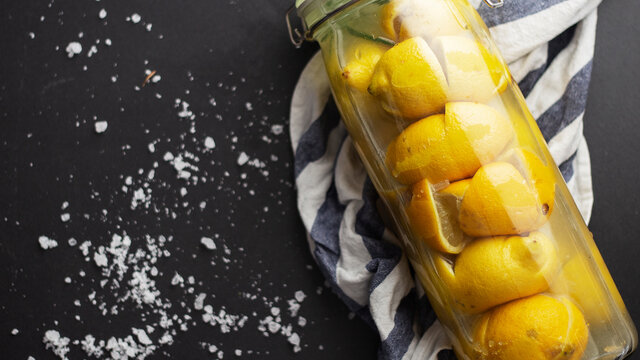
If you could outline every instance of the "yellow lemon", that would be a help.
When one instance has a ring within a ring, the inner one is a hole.
[[[465,243],[469,240],[459,228],[457,220],[459,202],[469,181],[465,180],[454,183],[438,192],[434,192],[428,181],[425,179],[413,185],[412,190],[412,198],[406,210],[414,234],[432,248],[445,253],[456,254],[463,250]]]
[[[371,77],[373,73],[375,66],[387,49],[386,47],[368,41],[366,42],[360,42],[355,45],[351,58],[343,69],[341,75],[345,82],[350,86],[364,93],[366,93],[368,87],[371,81]]]
[[[540,232],[534,232],[527,236],[502,236],[477,239],[467,244],[452,264],[440,256],[436,258],[436,266],[438,273],[453,296],[456,305],[464,311],[470,313],[478,313],[500,304],[516,299],[545,291],[549,287],[548,282],[558,271],[558,259],[556,247],[552,241]]]
[[[441,111],[446,103],[446,78],[438,61],[432,50],[422,38],[410,38],[396,45],[384,53],[378,62],[371,78],[371,82],[368,89],[371,94],[377,97],[386,111],[394,115],[412,119],[417,119]]]
[[[384,31],[390,38],[400,41],[413,37],[421,37],[428,41],[434,37],[444,35],[454,35],[464,31],[464,26],[457,18],[455,14],[455,8],[451,6],[447,0],[392,0],[383,7],[381,15],[382,20],[381,24]]]
[[[539,157],[532,152],[523,148],[515,148],[507,151],[497,159],[499,160],[511,163],[525,178],[530,185],[535,190],[542,215],[540,226],[547,219],[553,210],[555,195],[555,187],[556,181],[555,176],[551,168],[545,165]]]
[[[484,46],[475,40],[461,36],[443,36],[435,39],[433,43],[433,50],[441,61],[441,65],[447,78],[448,88],[447,95],[448,101],[468,101],[485,102],[498,93],[506,88],[507,82],[500,61],[493,57]]]
[[[413,184],[425,178],[433,185],[445,181],[454,181],[471,177],[481,165],[493,160],[513,137],[513,132],[509,121],[491,107],[479,103],[446,103],[445,114],[433,115],[413,123],[409,126],[391,142],[387,149],[386,162],[388,168],[394,177],[403,184]]]
[[[483,316],[477,324],[474,333],[474,341],[481,346],[476,355],[476,359],[498,360],[580,360],[588,341],[588,328],[582,312],[570,301],[566,298],[557,299],[543,294],[538,294],[502,305],[492,310]]]
[[[494,162],[481,167],[474,176],[461,204],[459,222],[462,229],[466,234],[476,237],[482,236],[515,235],[532,231],[538,228],[542,214],[535,192],[522,175],[514,166],[506,162]]]

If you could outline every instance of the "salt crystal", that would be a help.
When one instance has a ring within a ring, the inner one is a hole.
[[[98,52],[98,50],[96,46],[94,45],[92,45],[87,53],[87,57],[92,57],[93,55],[94,54]]]
[[[31,32],[29,32],[28,35],[30,39],[34,39],[35,37],[35,33]]]
[[[301,316],[299,316],[298,319],[298,325],[302,327],[304,327],[307,323],[307,322],[306,318],[305,318]]]
[[[73,280],[69,277],[65,277],[64,282],[68,284],[70,284],[72,281]]]
[[[70,219],[70,214],[68,213],[64,213],[60,215],[60,218],[62,222],[68,222]]]
[[[43,342],[46,349],[51,349],[55,355],[62,359],[67,359],[66,356],[70,349],[69,348],[70,339],[66,337],[61,336],[59,332],[55,330],[47,330],[43,338]]]
[[[76,55],[81,53],[82,51],[82,45],[78,42],[73,41],[75,42],[70,42],[65,49],[69,58],[71,58]]]
[[[194,302],[194,309],[197,310],[201,310],[203,309],[204,301],[206,297],[206,294],[204,293],[200,293],[200,294],[196,296],[196,298]]]
[[[101,133],[105,132],[108,126],[108,125],[107,121],[98,121],[94,123],[95,128],[95,132],[97,133]]]
[[[214,139],[210,137],[206,136],[208,137],[205,138],[204,145],[207,149],[211,149],[215,148],[216,145]]]
[[[112,45],[112,42],[110,38],[108,38],[104,40],[105,44],[105,45],[110,46]]]
[[[101,9],[98,14],[98,16],[101,20],[102,19],[106,18],[107,14],[107,11],[105,9]]]
[[[236,349],[234,352],[235,355],[239,357],[240,356],[242,355],[242,351],[240,349]]]
[[[14,335],[14,336],[19,334],[19,330],[17,328],[13,328],[15,329],[12,329],[11,334]]]
[[[248,111],[252,111],[253,109],[253,107],[251,103],[249,102],[247,102],[245,103],[245,107]]]
[[[202,237],[200,242],[203,245],[209,250],[216,250],[216,245],[213,239],[206,237]]]
[[[102,267],[106,267],[108,264],[108,260],[106,256],[103,252],[98,252],[94,253],[93,259],[97,266]],[[103,248],[102,247],[99,249],[103,251]]]
[[[145,345],[150,345],[153,343],[146,333],[143,329],[139,329],[133,328],[132,329],[133,334],[137,336],[138,340],[139,343]]]
[[[271,126],[271,132],[275,135],[279,135],[283,133],[283,125],[277,124],[275,124]]]
[[[245,152],[241,152],[237,160],[237,164],[241,166],[242,166],[245,164],[249,161],[249,157],[248,156]]]
[[[54,248],[58,246],[58,244],[56,240],[48,238],[48,237],[43,235],[38,238],[39,243],[42,249],[46,249],[45,250]]]
[[[297,291],[296,291],[294,295],[295,299],[299,302],[303,302],[306,297],[306,296],[303,291],[299,290]]]
[[[139,23],[141,19],[141,16],[139,14],[135,13],[131,15],[131,21],[135,24]]]
[[[172,279],[171,280],[171,285],[175,286],[183,283],[184,281],[183,277],[181,275],[176,272]]]
[[[69,205],[69,202],[65,201],[64,201],[61,206],[61,210],[65,210]]]

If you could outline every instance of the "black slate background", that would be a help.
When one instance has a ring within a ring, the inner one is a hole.
[[[127,332],[137,315],[134,309],[114,317],[103,317],[93,306],[74,307],[73,300],[88,294],[99,271],[66,245],[68,237],[98,241],[115,231],[126,229],[129,234],[173,234],[172,256],[164,261],[162,296],[189,303],[194,301],[167,284],[174,270],[201,280],[198,291],[216,294],[216,300],[234,312],[268,314],[264,303],[245,301],[238,294],[244,291],[259,292],[262,296],[291,298],[297,289],[308,294],[300,312],[310,323],[300,331],[304,351],[295,356],[283,337],[265,338],[255,328],[255,321],[238,333],[226,334],[201,323],[175,337],[175,343],[149,358],[213,358],[198,345],[201,341],[224,343],[225,358],[233,357],[233,348],[252,349],[266,359],[374,359],[379,341],[377,335],[356,319],[350,319],[347,310],[330,291],[315,294],[324,281],[308,252],[303,228],[297,215],[288,134],[270,135],[270,124],[286,124],[291,93],[301,69],[318,48],[311,43],[296,51],[288,42],[283,15],[290,2],[282,0],[179,1],[2,1],[0,7],[0,331],[1,359],[53,358],[40,341],[45,330],[54,328],[74,339],[89,333],[102,338]],[[595,199],[591,229],[634,320],[640,322],[639,210],[640,147],[637,140],[640,92],[640,29],[636,19],[640,14],[640,3],[633,0],[606,1],[601,5],[592,80],[585,118],[585,134],[591,150]],[[213,136],[217,145],[212,154],[199,152],[201,172],[212,180],[212,185],[187,186],[189,206],[183,209],[177,191],[183,185],[160,158],[164,151],[176,152],[180,143],[194,150],[205,136]],[[153,160],[160,163],[156,177],[167,182],[152,196],[179,214],[176,220],[148,212],[130,209],[131,195],[118,192],[124,175],[135,175],[140,167],[148,171]],[[199,247],[198,238],[216,231],[232,251],[230,268],[210,267],[208,253]],[[177,119],[174,98],[187,100],[196,116],[197,134],[185,136],[190,123]],[[267,161],[268,176],[261,175],[257,169],[236,166],[239,151]],[[145,69],[157,69],[163,80],[136,91],[133,87],[143,82]],[[43,252],[36,241],[43,233],[58,240],[60,247]],[[81,41],[84,53],[70,60],[63,51],[69,41]],[[95,39],[111,38],[113,46],[98,45],[98,53],[87,59],[86,51]],[[154,25],[151,31],[123,19],[135,12]],[[109,122],[108,130],[99,136],[93,132],[93,116]],[[60,204],[70,201],[71,222],[60,222]],[[160,138],[155,154],[146,152],[147,143]],[[204,211],[191,211],[202,199],[209,203]],[[103,21],[96,15],[102,7],[109,13]],[[88,272],[85,280],[77,277],[79,268]],[[70,286],[62,281],[67,275],[74,279]],[[14,327],[21,331],[16,337],[9,334]],[[278,156],[278,161],[269,161],[268,153]],[[245,102],[252,102],[253,111],[246,110]],[[75,349],[70,358],[83,358]],[[255,196],[248,195],[247,188],[255,189]],[[264,134],[273,142],[260,140]],[[212,96],[218,105],[209,105]]]

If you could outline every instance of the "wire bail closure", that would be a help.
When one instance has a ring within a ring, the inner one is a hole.
[[[293,5],[286,11],[285,18],[289,36],[292,43],[296,48],[300,48],[305,40],[311,40],[310,32],[306,27],[305,23],[302,21],[302,28],[303,28],[302,32],[296,27],[292,26],[290,16],[296,9],[295,5]]]
[[[361,0],[351,0],[339,7],[328,13],[321,19],[311,26],[311,28],[307,28],[305,22],[301,20],[302,26],[302,30],[292,25],[291,16],[296,10],[296,6],[292,5],[285,13],[285,19],[291,43],[297,48],[301,47],[305,40],[308,41],[313,41],[313,32],[322,24],[334,15],[346,8]],[[504,4],[504,0],[483,0],[490,8],[501,8]]]

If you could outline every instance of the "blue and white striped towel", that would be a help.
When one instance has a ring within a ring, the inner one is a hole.
[[[310,249],[321,270],[333,289],[352,311],[380,333],[381,345],[378,354],[380,359],[438,359],[453,358],[450,342],[436,318],[420,285],[413,279],[409,264],[393,234],[386,229],[376,210],[377,195],[348,137],[331,94],[321,55],[315,54],[302,73],[293,94],[290,118],[290,132],[295,161],[295,177],[300,215],[307,230]],[[601,0],[507,0],[502,8],[490,9],[479,0],[472,0],[491,32],[521,89],[585,219],[589,220],[593,199],[588,148],[582,133],[584,112],[592,64],[597,19],[596,8]]]

